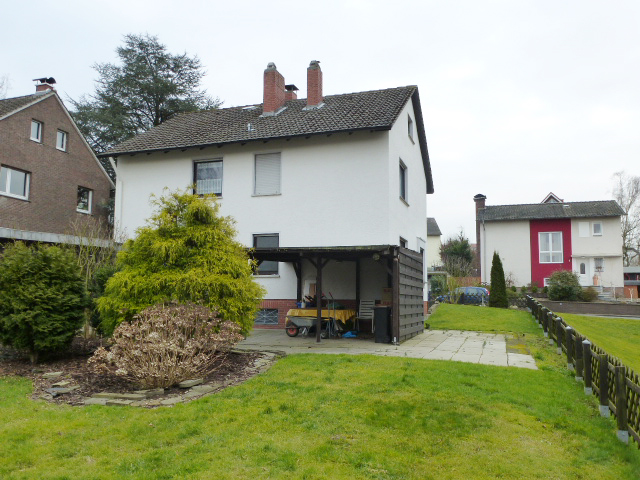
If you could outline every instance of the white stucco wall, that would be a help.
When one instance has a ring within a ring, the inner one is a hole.
[[[511,275],[516,286],[523,286],[531,283],[531,251],[529,221],[506,221],[504,222],[487,222],[481,225],[481,266],[483,282],[490,282],[490,274],[493,256],[493,252],[497,251],[502,261],[505,277]]]
[[[440,254],[440,248],[442,244],[441,240],[441,236],[432,235],[427,237],[427,266],[429,267],[438,266],[442,265],[442,260]]]
[[[587,270],[580,282],[584,285],[594,285],[593,278],[595,272],[595,258],[604,258],[604,269],[599,274],[601,285],[605,287],[622,287],[624,282],[623,275],[623,268],[621,222],[619,217],[600,218],[588,218],[572,219],[571,225],[572,237],[572,247],[573,271],[580,273],[580,263],[584,262]],[[602,223],[602,236],[593,235],[593,222]],[[588,224],[587,236],[581,236],[581,223]]]

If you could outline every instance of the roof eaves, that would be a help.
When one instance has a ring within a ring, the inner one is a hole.
[[[434,189],[432,173],[427,145],[426,137],[418,89],[416,86],[411,96],[414,112],[416,118],[417,132],[422,156],[423,166],[427,182],[427,194],[434,194]]]
[[[44,94],[37,96],[35,95],[37,94],[29,95],[24,96],[33,96],[34,100],[26,104],[11,111],[0,117],[0,120],[4,120],[4,119],[17,113],[25,109],[30,107],[35,104],[38,103],[56,93],[54,90],[52,90]],[[11,100],[10,98],[5,100]],[[13,98],[18,98],[17,96]]]

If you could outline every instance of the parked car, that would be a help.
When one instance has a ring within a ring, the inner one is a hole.
[[[487,305],[489,301],[490,293],[485,287],[460,287],[455,289],[452,295],[443,295],[436,298],[436,301],[443,303],[453,303],[469,305]]]

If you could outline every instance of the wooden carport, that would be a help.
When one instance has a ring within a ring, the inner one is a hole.
[[[401,342],[422,332],[424,327],[423,286],[423,257],[420,253],[393,245],[379,245],[375,246],[315,247],[287,247],[264,249],[253,249],[248,252],[259,264],[263,261],[278,261],[292,264],[297,278],[297,286],[296,297],[299,302],[302,298],[302,263],[306,260],[316,268],[316,290],[320,299],[323,290],[322,283],[323,268],[331,261],[351,261],[355,263],[355,295],[356,307],[360,304],[361,260],[367,258],[386,262],[388,286],[392,288],[392,315],[391,334],[393,342]],[[316,333],[316,341],[321,342],[322,300],[317,302]]]

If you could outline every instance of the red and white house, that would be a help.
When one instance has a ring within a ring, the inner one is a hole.
[[[621,207],[614,201],[565,202],[551,193],[540,204],[527,204],[486,206],[486,196],[479,194],[474,197],[476,212],[476,232],[480,255],[482,282],[489,282],[492,258],[494,250],[500,255],[506,276],[517,286],[536,284],[541,287],[547,284],[552,272],[559,270],[572,270],[578,274],[582,286],[599,286],[608,290],[623,287],[623,275],[621,217],[624,213]]]

